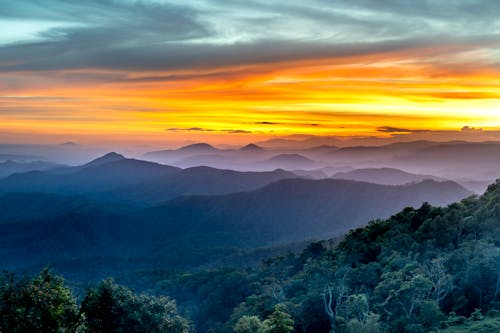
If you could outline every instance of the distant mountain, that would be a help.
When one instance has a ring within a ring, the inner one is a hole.
[[[206,143],[195,143],[197,144],[192,144],[187,146],[181,147],[175,151],[182,152],[199,153],[203,153],[216,151],[218,150],[214,147]]]
[[[256,238],[247,240],[247,244],[262,245],[262,241],[271,242],[296,241],[311,238],[326,238],[341,235],[348,230],[363,224],[372,219],[387,217],[407,206],[420,206],[424,201],[436,205],[445,205],[473,194],[454,182],[439,182],[427,180],[420,183],[401,186],[390,186],[344,180],[322,179],[324,180],[289,179],[279,181],[254,191],[220,196],[208,196],[185,197],[175,199],[160,207],[152,209],[152,214],[159,221],[175,227],[177,231],[184,232],[189,229],[205,232],[226,232],[230,230],[237,233],[250,232]],[[180,226],[175,222],[183,221]]]
[[[266,165],[272,168],[281,168],[289,170],[296,169],[305,169],[316,168],[320,166],[321,164],[317,162],[303,156],[299,154],[279,154],[259,163],[263,164],[261,165]]]
[[[401,142],[378,146],[353,146],[345,147],[332,151],[326,152],[321,156],[324,160],[337,163],[355,164],[366,163],[371,166],[374,163],[388,162],[406,156],[408,156],[422,149],[423,149],[437,145],[440,143],[429,141],[414,141],[410,142]]]
[[[265,149],[255,144],[249,144],[245,146],[244,146],[239,149],[239,151],[244,152],[253,152],[251,153],[260,152],[264,152],[265,150]]]
[[[123,160],[126,158],[122,155],[114,152],[109,152],[111,153],[106,154],[103,156],[95,159],[85,165],[86,166],[88,167],[93,166],[97,166],[117,161]]]
[[[67,197],[38,193],[11,194],[0,197],[0,267],[7,268],[36,267],[49,265],[81,274],[106,275],[124,260],[126,270],[149,267],[191,268],[209,265],[213,262],[234,254],[235,249],[247,250],[316,238],[322,239],[342,235],[349,229],[365,224],[371,219],[387,217],[407,206],[418,206],[425,201],[440,205],[447,204],[471,194],[456,183],[430,181],[404,186],[387,186],[343,180],[319,180],[289,179],[279,181],[253,191],[214,196],[190,196],[177,198],[155,207],[142,209],[107,203],[98,203],[93,199],[71,196]],[[103,260],[107,263],[96,273],[94,263]],[[189,170],[198,176],[199,170]],[[201,168],[205,172],[210,172],[209,168]]]
[[[8,160],[4,162],[0,162],[0,178],[6,177],[16,173],[22,173],[32,171],[42,171],[57,168],[62,166],[54,163],[42,161],[21,162],[11,161],[13,160]]]
[[[500,142],[483,142],[479,143],[467,142],[450,142],[431,146],[401,157],[394,161],[394,165],[413,170],[417,169],[421,170],[449,178],[489,179],[492,174],[498,173],[500,162]]]
[[[35,155],[30,155],[12,154],[0,154],[0,161],[7,162],[5,161],[22,162],[27,162],[40,160],[43,156]]]
[[[60,145],[60,146],[67,147],[77,147],[80,145],[76,143],[71,141],[67,141],[69,142],[65,142],[61,144]]]
[[[203,167],[185,169],[144,161],[126,158],[119,154],[109,153],[82,166],[61,168],[56,169],[45,172],[38,171],[15,174],[0,180],[0,193],[17,192],[34,192],[89,195],[112,201],[124,201],[142,204],[149,204],[168,200],[180,195],[209,194],[222,194],[255,189],[281,179],[297,177],[293,173],[280,170],[265,172],[241,172]]]
[[[181,147],[177,149],[171,149],[154,151],[145,153],[142,157],[156,159],[176,157],[180,157],[192,155],[206,154],[210,154],[214,153],[219,150],[214,147],[205,143],[197,143]]]
[[[220,166],[216,163],[212,163],[211,158],[208,163],[205,159],[197,157],[195,156],[213,156],[218,155],[222,156],[227,150],[218,149],[206,143],[195,143],[175,149],[171,149],[148,152],[142,155],[142,158],[146,160],[180,167],[188,167],[204,165],[209,166]],[[202,159],[201,163],[196,163],[196,159]]]
[[[406,157],[406,161],[409,161],[420,164],[427,164],[431,162],[434,164],[447,166],[451,163],[458,163],[468,165],[485,165],[498,167],[500,160],[500,143],[483,143],[460,142],[456,143],[451,143],[436,145],[420,150]]]
[[[317,179],[321,179],[328,178],[328,176],[325,172],[320,169],[314,169],[312,170],[292,170],[292,172],[296,175],[301,178]]]
[[[339,172],[332,176],[331,178],[353,180],[388,185],[401,185],[409,183],[420,182],[427,179],[438,181],[445,181],[445,179],[429,175],[422,175],[410,173],[398,169],[390,168],[368,168],[364,169],[357,169],[346,172]]]
[[[5,160],[11,160],[19,162],[24,161],[48,161],[60,164],[70,165],[81,164],[97,156],[102,155],[105,149],[101,148],[70,144],[56,144],[52,145],[34,144],[0,144],[0,161]]]
[[[175,165],[184,168],[188,167],[205,166],[214,167],[223,166],[226,168],[231,168],[235,161],[231,157],[218,154],[201,154],[199,155],[194,155],[186,157],[176,161]]]

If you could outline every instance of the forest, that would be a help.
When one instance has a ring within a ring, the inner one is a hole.
[[[18,276],[8,272],[3,273],[0,282],[0,332],[188,332],[283,333],[330,332],[334,333],[383,332],[423,333],[428,332],[499,332],[500,321],[500,182],[496,181],[481,197],[473,196],[445,207],[434,207],[425,203],[419,208],[406,208],[388,219],[371,221],[367,226],[352,230],[340,241],[327,240],[309,243],[300,251],[265,259],[258,268],[242,267],[198,270],[181,272],[169,270],[139,271],[88,286],[75,285],[47,269],[31,277]]]

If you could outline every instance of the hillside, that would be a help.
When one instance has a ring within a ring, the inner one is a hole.
[[[339,172],[332,176],[332,178],[339,179],[344,179],[368,182],[387,185],[400,185],[409,183],[420,182],[426,180],[444,181],[445,179],[429,175],[424,175],[409,173],[398,169],[390,168],[368,168],[366,169],[357,169],[346,172]]]
[[[411,333],[432,331],[440,327],[446,332],[472,332],[476,329],[487,330],[497,323],[498,301],[499,252],[500,220],[497,208],[500,202],[500,184],[491,185],[486,194],[480,198],[472,197],[446,207],[415,204],[415,208],[406,208],[388,219],[375,221],[364,227],[353,230],[339,243],[326,241],[311,243],[302,252],[265,259],[258,269],[247,268],[255,260],[269,253],[256,246],[270,242],[261,236],[268,232],[278,239],[289,240],[289,235],[298,236],[315,221],[320,221],[317,214],[337,201],[342,203],[332,208],[331,224],[323,225],[318,238],[328,238],[328,231],[349,217],[339,218],[342,207],[348,207],[351,213],[409,197],[426,198],[437,203],[452,199],[452,195],[469,194],[453,182],[438,183],[430,181],[404,186],[385,186],[342,180],[326,180],[318,181],[294,179],[280,181],[251,192],[219,196],[178,198],[153,208],[127,211],[118,206],[102,205],[80,197],[65,197],[42,194],[11,194],[0,198],[0,255],[2,267],[34,271],[48,263],[74,281],[87,282],[113,275],[122,283],[155,294],[172,296],[177,300],[181,311],[194,321],[198,332],[229,332],[244,316],[269,317],[276,304],[282,304],[282,310],[290,314],[298,333],[328,333],[334,324],[339,332],[352,332],[349,327],[357,327],[359,332]],[[323,295],[330,293],[338,306],[330,317],[325,311]],[[29,203],[21,213],[20,201]],[[250,246],[255,246],[252,252],[240,252]],[[246,269],[223,267],[238,264]],[[278,212],[269,219],[263,218],[273,211]],[[246,210],[243,201],[253,208]],[[296,206],[299,199],[304,210]],[[21,269],[20,263],[31,265]]]
[[[500,308],[500,210],[500,182],[489,187],[482,197],[469,198],[446,207],[433,207],[426,204],[417,209],[407,208],[387,219],[373,222],[367,226],[350,231],[339,245],[333,246],[326,242],[311,243],[301,254],[277,257],[267,260],[254,275],[245,275],[239,279],[250,278],[249,285],[259,286],[245,296],[245,302],[236,304],[232,314],[225,317],[227,321],[219,324],[217,331],[226,332],[252,318],[264,318],[275,310],[275,304],[282,304],[282,311],[291,314],[296,332],[377,332],[400,333],[431,332],[498,332]]]
[[[255,189],[281,179],[288,178],[296,178],[295,174],[281,170],[265,172],[241,172],[203,167],[196,167],[185,169],[144,161],[125,158],[119,154],[111,153],[81,166],[60,168],[47,171],[37,171],[14,174],[0,181],[0,194],[5,194],[11,192],[32,192],[53,193],[70,195],[77,194],[88,195],[103,200],[120,202],[124,201],[144,205],[162,202],[181,195],[210,194],[222,194]]]
[[[386,186],[341,180],[319,180],[291,179],[276,182],[254,191],[215,196],[191,196],[177,198],[152,208],[134,208],[125,204],[112,204],[89,198],[38,193],[12,194],[0,197],[0,206],[3,212],[0,222],[0,267],[11,267],[52,264],[63,268],[63,262],[74,260],[89,260],[88,265],[97,257],[108,258],[109,264],[101,273],[113,272],[114,266],[122,260],[128,260],[128,270],[138,267],[152,267],[161,264],[167,267],[180,267],[188,269],[201,265],[205,266],[229,256],[241,250],[252,251],[257,248],[281,245],[286,243],[340,236],[350,229],[364,224],[371,219],[387,217],[405,206],[417,206],[426,200],[435,204],[447,204],[471,194],[453,182],[438,183],[431,181],[405,186]],[[212,173],[210,168],[186,170],[203,179],[202,171]],[[86,269],[84,263],[70,269],[77,275]]]
[[[41,161],[31,161],[25,162],[27,161],[21,162],[9,160],[0,163],[0,179],[11,175],[17,173],[23,173],[31,171],[41,171],[53,169],[62,166],[57,164],[49,162]]]
[[[260,164],[264,165],[269,168],[281,168],[289,170],[298,169],[308,169],[317,168],[323,164],[312,160],[306,157],[299,154],[279,154],[259,163]]]
[[[276,182],[255,191],[218,196],[201,196],[177,198],[161,206],[150,209],[150,213],[159,221],[175,226],[177,221],[183,221],[178,227],[183,233],[187,230],[195,230],[202,233],[219,231],[250,232],[256,236],[256,240],[247,239],[259,246],[264,242],[279,242],[304,240],[308,238],[327,238],[341,235],[350,229],[375,218],[384,218],[407,206],[418,206],[426,201],[436,205],[446,205],[472,194],[456,183],[427,181],[405,186],[386,186],[353,181],[324,179],[320,180],[290,179]]]

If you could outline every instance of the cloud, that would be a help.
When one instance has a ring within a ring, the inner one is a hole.
[[[483,128],[477,128],[466,126],[464,126],[461,130],[461,132],[466,133],[481,133],[483,132]]]
[[[396,52],[432,49],[433,54],[488,47],[499,42],[500,30],[491,28],[496,21],[495,10],[500,8],[495,1],[484,1],[473,7],[466,0],[452,6],[423,1],[424,4],[390,1],[375,5],[369,1],[340,1],[333,7],[329,1],[305,5],[293,1],[286,5],[281,2],[214,2],[211,9],[206,1],[199,4],[187,1],[180,5],[165,2],[139,1],[77,1],[47,0],[41,7],[38,1],[28,0],[21,2],[9,2],[0,8],[0,16],[15,20],[45,20],[76,23],[39,31],[37,40],[0,46],[0,71],[47,71],[85,69],[99,69],[125,71],[190,70],[321,59],[338,59],[356,56],[368,56]],[[266,22],[257,25],[255,19]],[[472,15],[476,24],[470,25]],[[441,24],[430,24],[435,19]],[[394,17],[383,14],[392,13]]]
[[[234,134],[247,134],[252,133],[251,131],[239,129],[219,129],[221,130],[214,129],[210,129],[199,127],[184,128],[180,128],[174,127],[176,128],[169,128],[164,130],[166,131],[175,132],[179,131],[198,132],[224,132]]]
[[[212,129],[207,129],[199,127],[190,127],[192,128],[187,128],[183,130],[190,131],[215,131]]]
[[[173,127],[175,128],[169,128],[164,130],[167,131],[173,131],[171,132],[184,131],[205,132],[210,131],[208,132],[215,131],[214,129],[208,129],[199,127],[181,128]]]
[[[419,129],[419,130],[412,129],[400,128],[388,126],[381,126],[383,127],[378,127],[377,130],[378,132],[387,133],[423,133],[428,132],[430,131],[425,129],[423,130]]]
[[[224,130],[227,132],[233,134],[247,134],[252,133],[252,131],[244,130]]]
[[[280,124],[276,122],[262,121],[260,122],[256,122],[253,124],[262,125],[275,125]]]

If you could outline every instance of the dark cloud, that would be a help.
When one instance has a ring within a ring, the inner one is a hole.
[[[473,40],[461,39],[453,40],[451,48],[440,48],[444,43],[441,39],[429,40],[417,39],[379,42],[328,44],[316,42],[302,42],[273,40],[227,45],[173,43],[142,46],[113,45],[111,41],[109,47],[80,48],[77,41],[43,42],[26,45],[15,45],[0,47],[0,71],[38,71],[91,68],[99,69],[135,71],[154,70],[177,70],[206,69],[226,67],[312,59],[336,59],[383,54],[388,52],[409,51],[434,46],[433,54],[458,52],[494,43],[500,44],[500,34]]]
[[[378,127],[377,130],[378,132],[387,133],[422,133],[429,132],[429,130],[425,130],[418,129],[420,130],[411,129],[401,128],[386,126],[381,126],[383,127]]]
[[[205,132],[225,132],[233,134],[247,134],[252,133],[251,131],[238,129],[224,129],[218,130],[214,129],[210,129],[199,127],[192,127],[190,128],[169,128],[164,130],[167,131],[175,132],[180,131],[184,131]]]
[[[262,121],[260,122],[256,122],[253,124],[262,125],[275,125],[280,124],[276,122]]]
[[[179,131],[186,131],[203,132],[207,132],[216,131],[213,129],[209,129],[198,127],[192,127],[188,128],[169,128],[164,130],[167,131],[174,131],[172,132]]]
[[[500,7],[493,2],[482,1],[483,8],[476,8],[466,0],[452,6],[427,2],[388,1],[384,3],[368,1],[340,1],[333,6],[330,2],[314,1],[309,5],[287,4],[274,2],[232,1],[218,4],[227,17],[215,10],[211,11],[203,10],[187,1],[182,5],[160,2],[99,0],[81,1],[48,0],[41,3],[33,0],[7,2],[0,7],[0,17],[45,20],[64,22],[73,21],[77,24],[50,29],[40,34],[42,40],[0,46],[0,71],[44,71],[74,69],[97,69],[129,71],[210,69],[243,65],[314,59],[335,59],[400,51],[409,51],[432,47],[433,55],[449,52],[455,52],[499,44],[500,36],[495,30],[479,30],[479,22],[493,23],[491,12]],[[213,42],[225,38],[214,27],[214,22],[220,20],[222,24],[235,24],[232,28],[244,34],[249,30],[253,38],[222,42]],[[314,22],[323,29],[324,38],[292,37],[296,34],[301,35],[301,24],[291,28],[289,22],[294,20]],[[267,24],[256,24],[251,19],[229,20],[234,11],[253,10],[261,14],[259,20],[265,20]],[[429,24],[429,20],[437,15],[449,29],[434,31],[436,24]],[[466,29],[457,26],[461,19],[473,15],[478,19]],[[376,14],[382,12],[407,13],[407,19],[393,19]],[[135,78],[139,80],[174,80],[180,78],[175,76]],[[275,24],[280,25],[276,34],[269,34],[270,28]],[[369,11],[371,15],[357,16],[356,11]],[[455,14],[453,18],[444,12],[445,8]],[[333,22],[331,26],[325,25],[321,22]],[[427,31],[414,35],[413,31]],[[325,37],[339,35],[338,39]],[[489,36],[483,31],[491,31]]]
[[[192,128],[187,128],[183,130],[190,131],[215,131],[212,129],[207,129],[199,127],[190,127]]]
[[[468,126],[464,126],[461,130],[462,132],[469,133],[481,133],[483,132],[483,128],[476,128]]]
[[[253,132],[246,130],[224,130],[228,132],[228,133],[237,134],[249,134]]]

